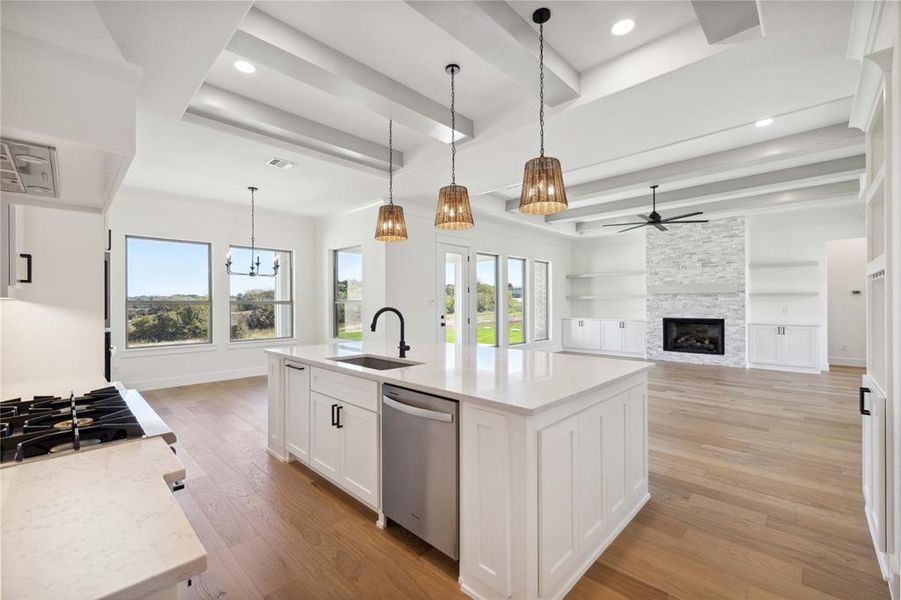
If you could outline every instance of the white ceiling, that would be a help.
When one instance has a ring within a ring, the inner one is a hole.
[[[615,1],[593,2],[563,0],[550,3],[530,0],[509,3],[530,24],[532,13],[538,8],[549,6],[552,12],[551,19],[545,26],[545,40],[577,69],[582,71],[662,37],[690,23],[696,22],[697,18],[688,0],[642,1]],[[616,22],[627,18],[633,19],[637,25],[630,34],[622,36],[612,36],[609,29]]]
[[[386,192],[385,172],[280,140],[264,125],[255,133],[188,122],[182,117],[201,86],[213,85],[367,143],[385,146],[386,121],[396,106],[417,107],[416,94],[447,110],[449,80],[442,67],[453,60],[463,66],[457,89],[457,111],[474,122],[474,138],[458,145],[458,181],[469,186],[477,214],[495,213],[513,221],[568,234],[577,231],[572,222],[551,224],[505,211],[505,200],[516,196],[523,163],[537,152],[535,40],[530,16],[538,1],[503,4],[445,3],[439,15],[407,2],[257,2],[253,7],[409,89],[387,103],[367,101],[261,65],[253,75],[240,74],[232,65],[239,55],[225,49],[252,7],[250,2],[97,2],[97,9],[124,58],[145,70],[139,105],[137,155],[123,185],[231,202],[246,202],[246,185],[260,185],[260,206],[318,217],[373,203]],[[852,2],[759,2],[766,35],[749,35],[708,46],[690,2],[623,2],[549,2],[554,16],[546,27],[550,71],[576,87],[574,100],[547,108],[547,149],[563,162],[568,187],[847,121],[860,64],[846,58]],[[404,202],[431,205],[437,188],[448,180],[448,146],[419,128],[395,123],[395,143],[406,161],[395,180],[396,195]],[[732,165],[722,173],[688,174],[674,188],[735,176],[744,165]],[[103,52],[95,24],[76,22],[78,33],[89,38],[81,52]],[[608,29],[624,16],[637,20],[634,32],[615,38]],[[814,152],[771,164],[774,169],[823,159]],[[273,156],[297,161],[298,167],[288,172],[264,165]],[[468,32],[485,32],[475,43],[455,29],[454,16],[465,16]],[[612,200],[602,196],[575,200],[574,206],[590,206]],[[777,119],[771,128],[755,129],[753,122],[768,115]],[[848,157],[859,151],[851,142],[833,153]],[[16,17],[17,27],[30,27],[27,7]],[[498,68],[498,57],[517,68]]]

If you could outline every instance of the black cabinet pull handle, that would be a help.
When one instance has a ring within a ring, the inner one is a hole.
[[[864,408],[865,394],[871,392],[870,388],[866,387],[859,387],[859,411],[861,415],[867,416],[871,415],[871,411]]]
[[[32,254],[28,253],[20,253],[18,257],[26,259],[26,277],[23,279],[17,279],[17,283],[32,283]]]
[[[304,367],[296,366],[289,364],[284,365],[288,368],[301,371],[305,370],[305,368]]]
[[[337,426],[336,409],[339,406],[336,404],[332,404],[331,407],[331,425],[333,426]]]
[[[337,408],[336,423],[336,427],[340,429],[341,428],[343,428],[343,424],[341,422],[341,410],[343,407],[342,405],[338,405]]]

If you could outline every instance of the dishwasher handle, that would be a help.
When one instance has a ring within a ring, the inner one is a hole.
[[[383,403],[388,406],[394,409],[412,416],[443,422],[452,423],[454,414],[424,409],[399,402],[387,396],[383,396]]]

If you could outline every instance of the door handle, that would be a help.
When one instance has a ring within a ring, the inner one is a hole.
[[[400,402],[391,398],[386,395],[383,399],[384,404],[396,410],[413,416],[449,423],[453,422],[453,414],[444,412],[425,409]]]
[[[871,415],[871,411],[864,408],[865,394],[871,392],[870,388],[866,387],[859,387],[859,411],[861,415],[867,416]]]
[[[32,254],[28,253],[20,253],[18,257],[26,259],[26,277],[23,279],[16,279],[17,283],[32,283]]]
[[[337,405],[336,414],[336,427],[340,429],[341,428],[343,428],[343,424],[341,422],[341,411],[343,407],[342,405]]]
[[[301,371],[305,370],[305,368],[304,367],[296,366],[289,364],[284,365],[288,368]]]
[[[336,411],[338,404],[332,404],[331,407],[331,425],[333,426],[337,426]]]
[[[446,327],[446,319],[444,314],[440,315],[440,327]]]

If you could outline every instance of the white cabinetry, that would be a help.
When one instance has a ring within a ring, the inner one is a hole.
[[[573,350],[590,350],[602,353],[636,357],[641,357],[645,356],[646,326],[645,321],[600,319],[563,319],[563,348]]]
[[[270,355],[268,361],[268,432],[267,447],[270,454],[283,461],[287,460],[287,454],[285,444],[285,401],[283,393],[283,373],[284,365],[281,359]]]
[[[23,251],[24,239],[23,211],[20,206],[3,199],[0,203],[0,243],[0,298],[11,297],[10,291],[23,283],[31,283],[31,255]]]
[[[753,367],[819,372],[818,327],[813,325],[750,324],[748,328],[749,332],[749,364]]]
[[[862,417],[862,478],[866,517],[875,548],[881,553],[886,553],[886,462],[886,400],[875,381],[865,374],[863,380],[864,386],[860,391],[860,410]]]
[[[339,430],[336,425],[335,416],[339,403],[331,398],[315,392],[310,392],[311,403],[311,466],[337,484],[339,477]]]
[[[310,386],[309,369],[301,365],[286,364],[285,376],[286,418],[286,445],[288,453],[302,462],[309,464],[310,434]]]
[[[337,428],[339,432],[339,463],[340,485],[345,489],[375,509],[378,505],[379,471],[378,465],[379,447],[379,430],[377,413],[349,404],[341,403],[336,410]]]
[[[465,403],[461,407],[461,583],[472,598],[562,598],[648,499],[646,376],[642,374],[602,392],[588,394],[577,403],[531,417],[505,415]],[[510,573],[538,573],[536,577],[510,579]],[[526,471],[535,468],[534,476]],[[513,496],[521,501],[511,503]]]

